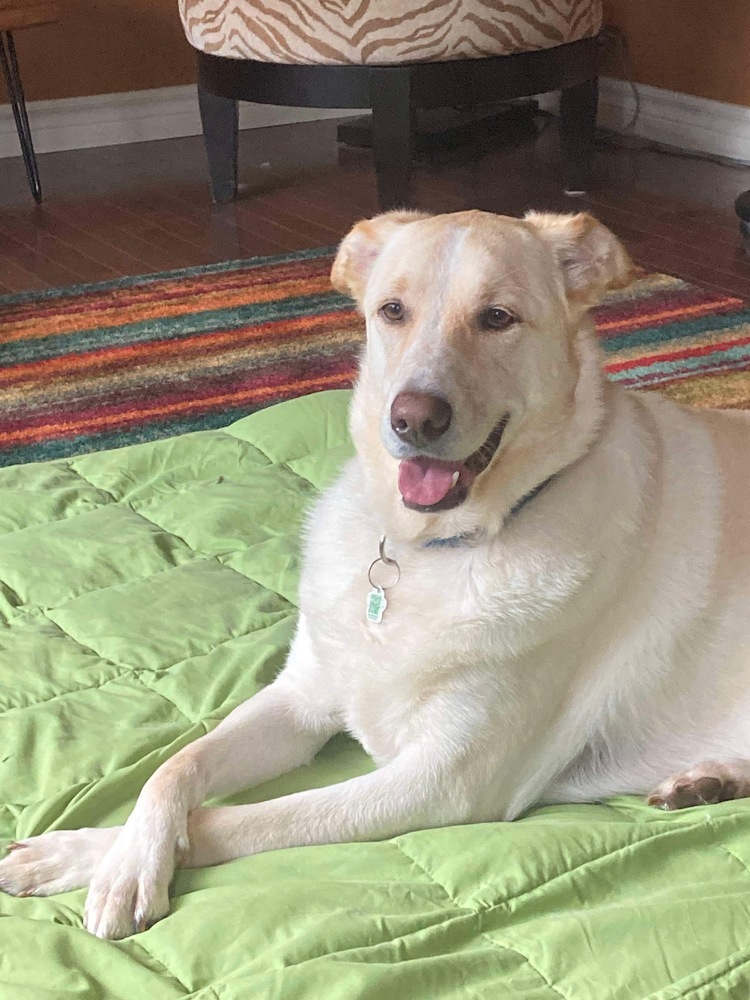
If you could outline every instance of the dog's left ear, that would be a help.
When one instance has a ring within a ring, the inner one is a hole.
[[[550,213],[528,212],[524,219],[551,245],[558,263],[562,270],[569,299],[586,307],[596,304],[608,289],[626,287],[633,279],[635,269],[627,251],[611,231],[587,213],[568,215]]]
[[[331,271],[331,282],[336,290],[348,294],[361,304],[369,274],[381,251],[390,237],[397,229],[417,221],[429,218],[429,215],[414,211],[395,210],[357,223],[341,243]]]

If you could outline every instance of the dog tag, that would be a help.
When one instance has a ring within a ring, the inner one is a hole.
[[[383,587],[376,587],[367,595],[366,614],[367,620],[377,624],[381,623],[388,604]]]
[[[387,556],[385,552],[386,536],[381,536],[379,544],[379,555],[370,565],[368,572],[368,580],[373,589],[367,594],[366,611],[366,620],[376,624],[381,624],[388,603],[385,594],[386,589],[390,589],[398,583],[401,573],[398,563],[393,559]],[[385,587],[373,579],[373,572],[380,564],[387,568],[387,575],[392,579]]]

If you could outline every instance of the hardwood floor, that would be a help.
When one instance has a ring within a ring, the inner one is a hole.
[[[234,205],[213,206],[209,199],[202,142],[199,137],[43,155],[39,157],[45,201],[35,208],[26,187],[20,159],[0,159],[0,292],[18,292],[337,243],[356,219],[376,213],[374,180],[368,151],[337,148],[335,122],[323,121],[241,133],[241,196]],[[587,206],[622,238],[638,263],[649,270],[666,271],[710,288],[750,297],[750,259],[742,253],[732,203],[737,194],[750,186],[750,168],[654,151],[642,143],[602,136],[590,202],[563,198],[555,121],[547,120],[535,141],[531,135],[509,148],[479,151],[467,149],[417,166],[416,186],[420,207],[443,212],[471,207],[517,215],[530,207],[573,211]]]

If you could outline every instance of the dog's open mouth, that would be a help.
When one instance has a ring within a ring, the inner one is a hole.
[[[510,415],[506,415],[496,426],[480,448],[463,461],[453,462],[423,456],[402,460],[399,466],[398,485],[404,504],[407,508],[428,513],[444,511],[457,507],[466,500],[474,480],[487,468],[498,448]]]

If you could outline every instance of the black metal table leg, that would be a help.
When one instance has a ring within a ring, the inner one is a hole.
[[[26,107],[25,98],[21,82],[14,41],[11,31],[0,32],[0,62],[15,121],[25,167],[32,194],[37,204],[43,200],[37,162]]]

